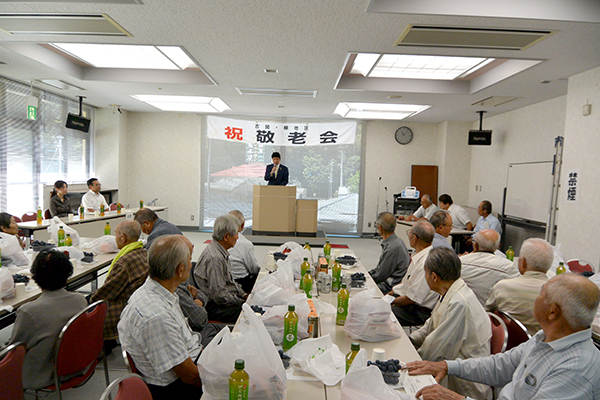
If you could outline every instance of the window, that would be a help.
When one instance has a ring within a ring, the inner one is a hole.
[[[43,195],[42,190],[43,184],[51,184],[60,179],[69,183],[85,181],[89,175],[90,169],[91,142],[93,128],[93,107],[83,107],[84,114],[92,120],[91,130],[87,133],[65,128],[67,113],[78,113],[79,106],[77,102],[43,91],[6,79],[0,77],[0,211],[5,211],[17,216],[29,211],[35,211],[38,206],[42,206]],[[38,98],[37,120],[27,120],[27,98],[31,95]]]
[[[209,228],[213,226],[215,218],[235,209],[241,210],[246,219],[246,227],[252,226],[252,201],[254,185],[265,185],[264,175],[266,165],[271,163],[271,153],[278,150],[282,156],[282,163],[290,169],[290,180],[288,185],[297,187],[297,198],[318,199],[318,227],[329,234],[360,234],[358,221],[361,160],[361,127],[359,123],[354,144],[326,146],[314,146],[298,147],[243,143],[237,143],[203,137],[204,149],[202,157],[202,180],[203,186],[201,227]]]

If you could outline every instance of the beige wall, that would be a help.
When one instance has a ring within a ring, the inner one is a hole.
[[[484,199],[491,201],[495,212],[501,212],[503,194],[503,190],[506,185],[508,167],[508,163],[543,161],[552,161],[554,153],[554,138],[564,134],[566,95],[489,118],[484,117],[483,128],[493,130],[491,146],[472,146],[470,170],[468,205],[475,207]],[[478,121],[472,124],[471,129],[476,129],[479,125]],[[543,199],[542,204],[548,204],[549,199]]]
[[[127,164],[128,202],[135,206],[141,198],[146,202],[155,198],[159,199],[157,205],[169,206],[169,221],[177,225],[197,226],[200,206],[200,168],[201,116],[194,114],[160,113],[130,113],[127,119]],[[194,221],[190,220],[193,213]]]
[[[600,215],[597,211],[600,197],[600,165],[599,161],[600,143],[600,67],[569,78],[566,106],[566,122],[562,172],[561,177],[561,188],[559,192],[559,202],[557,242],[562,244],[561,249],[567,259],[578,258],[591,262],[597,269],[600,264]],[[566,203],[566,193],[568,173],[575,170],[579,170],[579,190],[580,198],[578,204]],[[592,106],[592,113],[588,116],[582,116],[582,108],[588,101]]]
[[[386,211],[384,186],[388,188],[389,211],[393,213],[393,194],[400,192],[411,183],[411,165],[437,165],[438,149],[438,124],[416,123],[401,121],[370,121],[365,124],[366,144],[365,161],[365,184],[363,232],[375,232],[373,224],[376,218],[379,177],[381,177],[381,186],[379,204],[379,212]],[[412,129],[414,136],[412,142],[407,145],[401,145],[396,142],[394,135],[395,131],[402,126],[407,126]],[[369,229],[368,225],[369,221],[372,225]]]

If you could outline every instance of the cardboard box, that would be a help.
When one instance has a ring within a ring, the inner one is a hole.
[[[317,231],[318,204],[318,200],[297,200],[296,223],[296,231],[300,234],[307,234],[316,235]]]

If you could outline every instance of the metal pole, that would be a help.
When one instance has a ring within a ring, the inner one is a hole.
[[[564,144],[564,138],[558,135],[555,139],[555,151],[553,167],[553,185],[550,203],[550,209],[548,221],[546,228],[545,239],[547,241],[553,245],[555,244],[555,233],[556,213],[558,210],[558,199],[560,184],[560,174],[562,165],[562,161]]]

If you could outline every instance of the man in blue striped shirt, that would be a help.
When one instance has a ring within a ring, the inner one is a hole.
[[[533,315],[543,328],[533,338],[510,351],[483,358],[435,362],[414,362],[407,365],[410,375],[432,374],[438,382],[447,374],[497,387],[504,386],[499,396],[499,400],[518,399],[558,399],[562,400],[575,399],[600,399],[600,353],[593,344],[591,338],[591,325],[600,301],[600,291],[597,286],[586,278],[579,275],[569,273],[556,276],[547,282],[535,302]],[[464,396],[445,388],[438,384],[423,388],[417,395],[425,399],[464,399]]]

